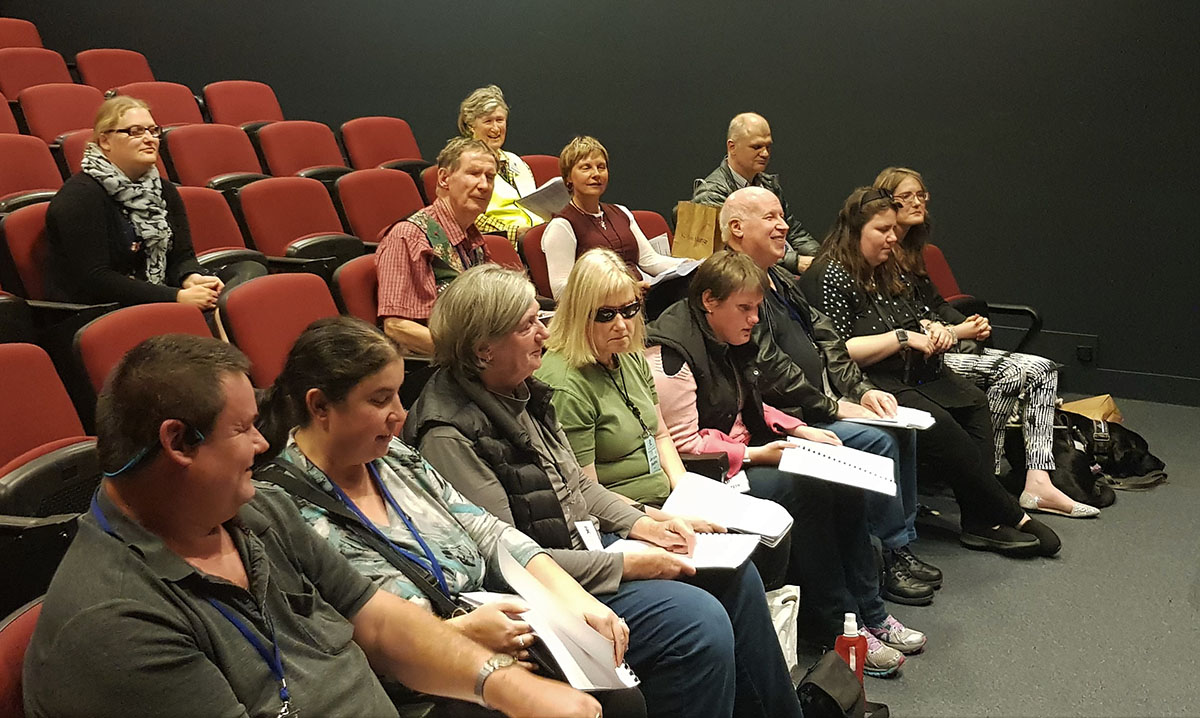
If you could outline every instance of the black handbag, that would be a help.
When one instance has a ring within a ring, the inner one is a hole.
[[[828,650],[807,672],[796,689],[805,718],[888,718],[890,712],[886,704],[867,702],[864,689],[855,674],[838,654]]]

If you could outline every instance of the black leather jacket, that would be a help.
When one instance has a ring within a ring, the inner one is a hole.
[[[866,392],[876,388],[850,356],[843,339],[834,328],[832,321],[824,314],[811,306],[802,290],[788,273],[777,267],[772,267],[767,271],[775,287],[793,306],[808,312],[808,326],[781,327],[773,326],[768,312],[760,310],[760,316],[763,320],[755,327],[753,336],[761,348],[768,345],[760,340],[763,334],[785,331],[805,331],[816,347],[824,365],[832,389],[839,395],[857,403]],[[823,393],[820,377],[805,377],[811,383],[813,391],[821,395],[821,400],[813,399],[811,405],[804,407],[807,415],[818,421],[832,421],[836,419],[837,404],[835,399]],[[768,403],[774,403],[775,396],[766,396]]]
[[[792,214],[784,197],[777,174],[760,173],[751,180],[750,185],[764,188],[775,194],[780,201],[789,230],[787,239],[789,247],[780,265],[789,271],[797,273],[797,255],[815,256],[820,248],[820,243]],[[740,187],[735,180],[727,158],[706,178],[695,180],[692,201],[694,203],[720,207],[732,192]]]

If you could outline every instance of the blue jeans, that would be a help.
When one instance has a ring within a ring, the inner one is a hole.
[[[880,594],[874,553],[868,528],[863,490],[801,475],[783,472],[774,467],[752,466],[746,469],[751,495],[774,501],[785,507],[793,517],[788,582],[800,586],[800,631],[806,638],[822,644],[830,644],[841,631],[844,613],[855,613],[864,625],[879,626],[888,615]]]
[[[626,621],[630,629],[630,644],[625,659],[642,680],[640,687],[650,716],[687,716],[697,718],[746,718],[802,717],[765,600],[761,579],[752,563],[746,563],[717,595],[677,580],[639,580],[623,582],[616,593],[596,596]]]
[[[899,549],[916,540],[915,518],[917,510],[916,431],[907,429],[887,430],[871,426],[841,421],[817,426],[836,434],[846,446],[893,459],[896,469],[897,496],[891,497],[871,491],[865,492],[867,512],[871,535],[879,539],[885,549]]]

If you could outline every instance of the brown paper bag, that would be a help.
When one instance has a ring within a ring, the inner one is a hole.
[[[672,254],[676,257],[683,257],[703,260],[723,247],[719,225],[720,208],[684,201],[680,201],[677,207],[676,227],[672,249]]]
[[[1096,420],[1123,423],[1123,417],[1111,395],[1105,394],[1065,403],[1061,406],[1063,410],[1073,412]]]

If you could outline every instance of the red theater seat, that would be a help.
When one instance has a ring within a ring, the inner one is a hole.
[[[381,232],[397,221],[424,207],[419,191],[411,176],[406,173],[390,169],[365,169],[351,172],[337,179],[335,186],[335,196],[341,207],[350,232],[368,242],[377,242],[381,240]]]
[[[190,89],[181,84],[168,82],[136,82],[123,85],[116,88],[120,94],[143,100],[148,104],[155,121],[159,126],[168,127],[203,122],[203,118],[195,98]]]
[[[285,120],[283,113],[273,89],[265,83],[242,80],[231,80],[211,83],[205,86],[203,92],[204,98],[212,122],[240,127],[247,130],[258,128],[267,123]]]
[[[169,302],[159,302],[126,307],[98,317],[81,328],[75,335],[74,344],[76,354],[95,392],[99,394],[108,375],[130,349],[150,337],[166,334],[186,334],[202,337],[211,337],[212,333],[200,309],[191,305]]]
[[[335,271],[333,286],[335,299],[341,312],[361,319],[375,325],[377,321],[377,277],[374,254],[359,257],[344,264]]]
[[[9,98],[16,98],[23,89],[41,84],[54,83],[70,83],[74,81],[63,58],[55,51],[38,47],[11,47],[0,49],[0,93]]]
[[[62,184],[62,177],[47,145],[36,137],[20,135],[4,134],[0,136],[0,212],[8,212],[38,202],[48,202]]]
[[[231,341],[249,357],[252,363],[250,375],[254,386],[262,388],[270,386],[283,368],[287,354],[295,341],[308,325],[317,319],[338,315],[337,308],[325,282],[315,275],[297,273],[271,275],[254,279],[234,287],[223,293],[219,301],[219,311],[223,325]]]
[[[103,91],[129,83],[155,82],[154,75],[145,56],[138,52],[126,49],[100,48],[78,52],[75,59],[77,70],[83,83]]]
[[[25,47],[42,48],[43,44],[35,24],[30,21],[16,18],[0,17],[0,48]]]
[[[104,100],[103,93],[94,87],[67,83],[54,83],[34,86],[23,90],[17,98],[30,132],[48,144],[56,141],[59,136],[73,131],[93,128],[97,111]]]

